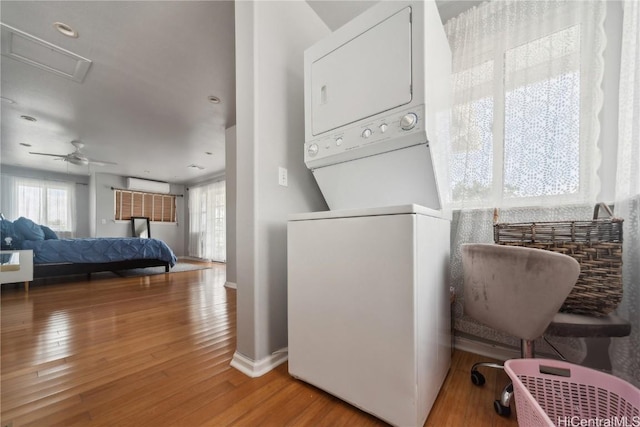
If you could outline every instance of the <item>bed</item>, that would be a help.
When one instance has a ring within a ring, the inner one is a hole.
[[[30,220],[22,217],[12,223],[6,220],[2,220],[2,237],[3,249],[12,249],[33,250],[34,257],[33,264],[34,278],[42,278],[78,274],[88,274],[106,271],[118,271],[128,269],[163,266],[166,272],[177,263],[177,258],[168,245],[159,239],[126,237],[127,238],[94,238],[60,239],[47,227],[37,225]]]
[[[81,239],[31,240],[22,242],[22,249],[30,249],[34,251],[34,278],[50,277],[54,276],[76,274],[87,274],[104,271],[116,271],[128,269],[158,266],[164,266],[166,272],[177,263],[177,258],[168,246],[162,241],[157,239],[137,238],[85,238]]]

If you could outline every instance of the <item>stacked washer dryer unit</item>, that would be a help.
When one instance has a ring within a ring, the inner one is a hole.
[[[434,1],[428,1],[382,1],[305,52],[305,164],[311,169],[331,211],[291,215],[288,225],[288,284],[289,374],[316,386],[394,425],[423,425],[450,366],[450,319],[448,281],[450,217],[444,212],[431,151],[448,135],[449,115],[450,49]]]

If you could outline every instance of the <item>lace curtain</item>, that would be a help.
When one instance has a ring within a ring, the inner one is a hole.
[[[599,131],[598,116],[602,103],[602,92],[599,88],[603,73],[603,52],[605,41],[602,25],[605,11],[604,2],[526,1],[500,1],[486,3],[448,22],[446,28],[453,56],[453,80],[452,141],[449,152],[452,195],[454,206],[460,208],[498,206],[539,206],[591,202],[599,188],[596,170],[600,161],[597,146]]]
[[[619,103],[619,130],[615,209],[616,215],[624,218],[623,267],[623,299],[617,312],[632,323],[631,336],[614,340],[611,352],[613,372],[640,387],[640,300],[640,116],[640,3],[634,0],[626,0],[624,5]]]
[[[54,230],[59,237],[64,238],[74,237],[76,229],[75,186],[74,182],[57,181],[18,177],[2,174],[2,205],[3,213],[9,220],[14,220],[22,216],[30,219],[38,224],[47,226]]]
[[[518,340],[479,324],[463,314],[462,276],[460,244],[470,242],[493,242],[493,208],[500,208],[500,222],[541,221],[590,218],[600,186],[597,171],[601,160],[597,145],[599,134],[598,114],[601,108],[603,95],[600,87],[604,69],[603,52],[606,41],[603,26],[606,6],[603,1],[520,1],[489,1],[447,22],[445,27],[452,51],[453,91],[451,141],[448,152],[452,206],[454,210],[452,225],[452,280],[458,296],[455,308],[455,327],[457,335],[484,339],[518,347]],[[567,357],[579,359],[583,352],[581,340],[564,340],[560,347]]]
[[[189,256],[221,262],[226,262],[226,225],[225,214],[226,208],[225,181],[223,180],[201,186],[189,188]]]

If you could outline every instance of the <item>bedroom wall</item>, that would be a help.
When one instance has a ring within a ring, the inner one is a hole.
[[[114,221],[115,209],[114,195],[112,188],[126,188],[126,177],[102,173],[96,173],[91,191],[95,191],[95,212],[94,223],[96,232],[94,237],[126,237],[131,236],[131,226],[129,221]],[[151,236],[164,241],[174,252],[178,257],[186,255],[185,237],[185,217],[186,213],[184,197],[177,197],[177,223],[167,223],[151,222]],[[170,188],[171,194],[183,195],[185,191],[184,186],[171,184]]]
[[[76,237],[91,237],[90,229],[89,204],[89,187],[90,177],[85,175],[79,175],[65,174],[34,169],[7,165],[2,165],[1,173],[13,176],[46,180],[72,182],[76,182]],[[9,219],[14,220],[17,218],[10,218]],[[3,198],[8,195],[3,195]]]
[[[318,187],[303,162],[304,125],[303,106],[303,51],[330,31],[306,2],[275,1],[271,2],[235,2],[236,31],[237,181],[237,349],[232,365],[253,376],[260,375],[284,360],[278,351],[287,346],[287,257],[286,236],[287,216],[292,213],[323,210],[327,209]],[[288,187],[278,186],[278,169],[281,165],[288,169]]]

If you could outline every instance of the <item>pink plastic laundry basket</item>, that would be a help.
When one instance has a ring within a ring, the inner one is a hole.
[[[640,426],[640,390],[624,380],[602,372],[566,362],[546,359],[513,359],[505,362],[505,370],[513,382],[518,422],[520,427],[530,427],[553,426],[562,427],[583,426]]]

